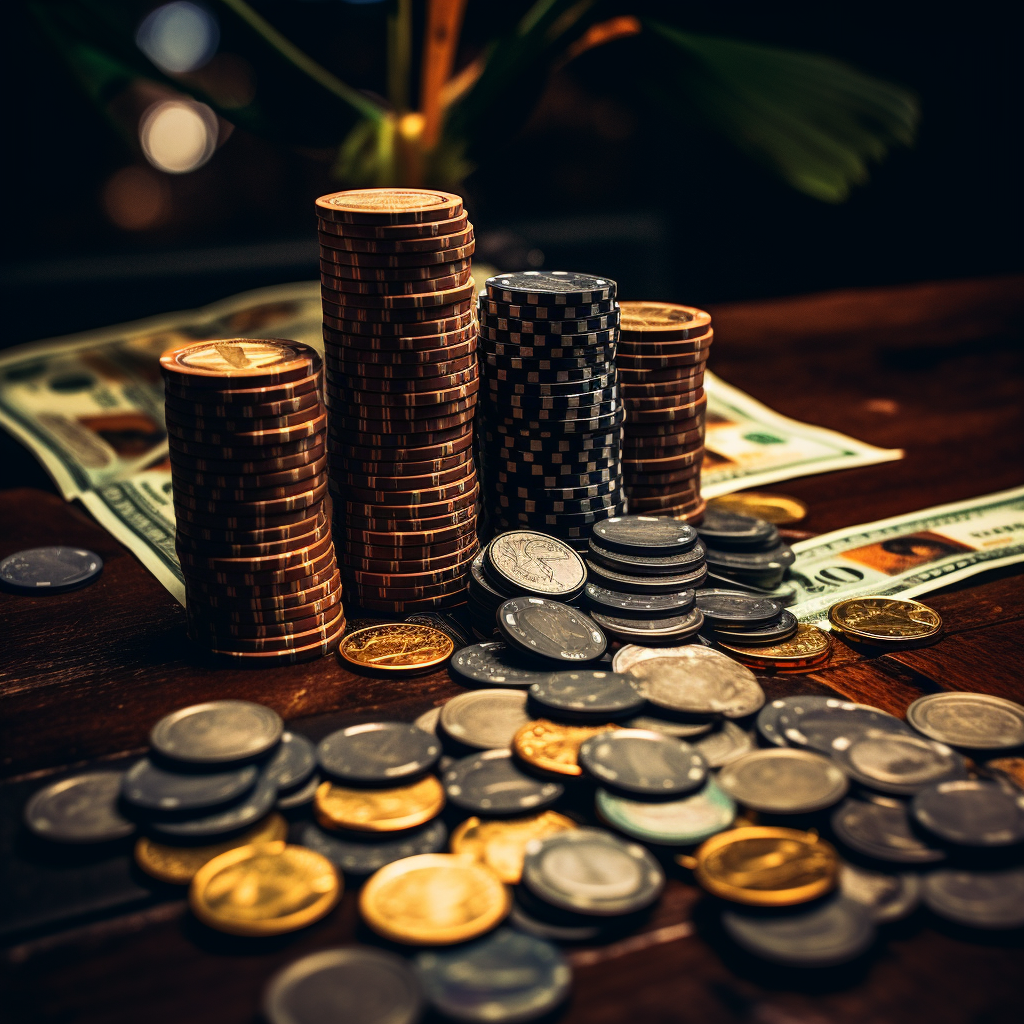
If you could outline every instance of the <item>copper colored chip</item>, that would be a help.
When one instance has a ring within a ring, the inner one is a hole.
[[[635,369],[623,366],[618,366],[618,374],[620,385],[642,384],[646,385],[677,381],[692,371],[695,366],[703,368],[706,363],[706,357],[702,356],[691,363],[664,369]]]
[[[358,407],[361,415],[363,408],[374,407],[394,408],[403,407],[433,407],[470,400],[475,404],[479,388],[479,381],[474,372],[450,377],[428,379],[434,381],[446,381],[443,386],[421,390],[387,392],[370,390],[336,389],[331,397],[334,402],[340,399]],[[456,410],[438,410],[438,414],[447,414]],[[371,411],[364,415],[375,416]]]
[[[327,470],[328,460],[326,455],[315,461],[295,468],[269,473],[220,474],[206,473],[191,470],[183,471],[177,462],[172,471],[179,475],[183,484],[210,488],[247,489],[273,487],[299,483],[304,480],[308,480]]]
[[[358,443],[352,444],[348,438],[341,438],[342,443],[334,448],[334,456],[344,459],[357,459],[369,463],[405,462],[409,465],[417,465],[442,459],[450,458],[471,450],[474,434],[472,429],[461,428],[453,437],[431,443],[416,445],[411,444],[402,449],[390,445],[368,446]]]
[[[682,420],[662,422],[630,422],[626,423],[625,436],[628,442],[637,442],[647,438],[667,438],[676,439],[680,434],[692,431],[700,431],[704,426],[703,410],[699,415],[690,417]]]
[[[338,305],[327,296],[322,303],[325,317],[348,322],[355,322],[377,326],[387,325],[396,329],[387,333],[400,333],[398,328],[407,325],[419,325],[423,323],[448,320],[472,311],[473,307],[473,300],[469,299],[441,306],[388,309]]]
[[[692,366],[697,361],[706,361],[710,346],[690,352],[672,355],[649,355],[639,356],[625,355],[620,351],[617,356],[616,363],[620,370],[647,371],[654,371],[666,369]]]
[[[364,492],[419,491],[442,487],[465,480],[474,468],[473,460],[469,459],[449,469],[441,472],[416,476],[390,476],[335,473],[335,479],[339,487],[349,491],[354,488]]]
[[[413,323],[385,323],[357,321],[337,318],[326,313],[324,315],[324,325],[332,330],[345,334],[387,337],[417,337],[446,335],[463,329],[471,324],[475,325],[475,314],[472,308],[464,313],[445,318]]]
[[[196,526],[203,526],[222,531],[252,532],[303,523],[319,511],[323,499],[327,492],[327,486],[322,486],[309,496],[309,504],[303,505],[296,504],[292,509],[260,512],[256,505],[236,505],[231,513],[224,507],[219,506],[216,512],[207,512],[189,508],[175,502],[176,521]]]
[[[277,558],[286,559],[332,537],[330,524],[325,520],[315,531],[297,537],[251,544],[212,543],[195,539],[182,534],[176,534],[175,543],[180,558],[183,554],[198,564],[228,562],[234,559],[265,560],[269,565],[271,560]],[[291,564],[282,560],[282,564]]]
[[[464,587],[469,565],[479,548],[475,548],[470,556],[457,563],[441,568],[412,573],[376,573],[345,566],[341,570],[345,581],[356,583],[361,594],[377,598],[390,598],[398,600],[414,599],[452,593]]]
[[[417,462],[388,462],[355,459],[344,456],[335,456],[329,462],[331,473],[341,481],[350,476],[361,478],[350,481],[363,486],[377,486],[362,480],[395,480],[398,487],[398,481],[408,478],[423,478],[436,476],[440,474],[457,473],[464,471],[473,460],[471,449],[468,447],[463,451],[451,456]]]
[[[342,589],[339,584],[331,593],[307,603],[280,608],[240,609],[231,603],[225,608],[217,608],[198,602],[194,604],[194,615],[220,629],[236,628],[240,630],[263,630],[284,629],[324,616],[332,617],[337,607],[342,602]],[[257,631],[252,635],[263,635]]]
[[[668,356],[691,353],[699,349],[707,349],[713,341],[713,331],[709,329],[702,334],[684,339],[664,340],[651,340],[644,338],[638,339],[634,336],[620,338],[620,353],[637,357],[649,357]]]
[[[293,578],[271,583],[220,583],[214,580],[197,579],[189,576],[186,581],[187,592],[194,595],[221,597],[237,597],[245,607],[245,602],[274,597],[277,598],[302,593],[329,582],[338,569],[333,552],[322,569]]]
[[[648,384],[619,383],[620,391],[625,401],[640,399],[667,397],[679,394],[684,394],[698,389],[704,385],[704,369],[702,365],[696,372],[688,371],[686,375],[678,377],[670,381]]]
[[[316,212],[318,217],[338,223],[377,225],[394,224],[414,224],[447,220],[463,215],[463,204],[460,196],[436,190],[396,187],[347,190],[322,196],[316,200]]]
[[[635,433],[632,427],[636,424],[682,422],[694,420],[707,406],[707,399],[702,393],[700,397],[686,405],[682,403],[664,408],[645,409],[626,403],[626,431]]]
[[[471,268],[471,259],[467,258],[452,261],[426,265],[378,268],[338,263],[320,258],[321,275],[360,281],[375,282],[422,281],[437,279],[463,273]]]
[[[631,512],[635,514],[657,514],[659,510],[675,509],[700,500],[699,482],[694,481],[694,486],[671,493],[653,497],[639,498],[630,497],[629,501]]]
[[[316,415],[289,426],[235,430],[220,428],[196,429],[169,421],[165,424],[169,435],[185,442],[196,442],[208,445],[221,445],[234,448],[250,445],[263,447],[288,444],[317,435],[326,429],[326,411],[318,409]]]
[[[316,407],[320,400],[319,394],[315,389],[296,397],[284,400],[247,404],[217,404],[183,400],[170,395],[165,395],[165,410],[179,421],[195,417],[222,419],[242,418],[251,419],[286,416]]]
[[[630,499],[630,505],[632,509],[637,501],[644,503],[665,498],[677,497],[675,501],[668,501],[667,504],[676,504],[686,499],[686,492],[698,493],[700,488],[699,474],[694,473],[690,477],[668,483],[644,484],[624,482],[623,489]]]
[[[263,459],[228,460],[189,456],[181,452],[171,450],[170,458],[173,468],[184,474],[193,472],[228,476],[273,474],[307,467],[326,456],[325,438],[314,448],[305,448],[289,455]]]
[[[189,514],[194,512],[235,517],[262,518],[301,510],[318,503],[322,500],[327,483],[326,475],[322,480],[314,477],[309,486],[296,493],[284,497],[261,500],[237,501],[229,501],[225,499],[212,499],[184,494],[175,489],[173,493],[173,500],[176,511],[182,510]]]
[[[403,615],[442,608],[454,607],[466,603],[466,592],[463,590],[457,593],[440,597],[409,601],[392,601],[363,598],[360,605],[367,610],[387,612],[397,615]]]
[[[464,517],[452,524],[444,525],[435,529],[375,532],[370,530],[358,529],[347,525],[338,531],[339,545],[343,550],[357,550],[361,548],[396,548],[400,551],[411,549],[426,548],[439,544],[457,542],[457,546],[466,546],[464,538],[475,534],[476,529],[475,516]],[[397,553],[396,558],[406,557]]]
[[[433,379],[459,373],[470,371],[477,367],[477,361],[474,354],[470,353],[463,356],[426,363],[402,364],[375,363],[355,361],[347,362],[330,362],[329,371],[330,375],[325,390],[329,394],[335,389],[340,379],[342,382],[357,377],[366,380],[393,379],[400,383],[404,381],[414,381],[418,379]]]
[[[315,373],[288,384],[253,387],[244,386],[215,388],[209,387],[196,388],[171,379],[164,379],[164,393],[184,402],[215,406],[240,406],[289,400],[302,397],[317,391],[322,381],[322,366]]]
[[[332,550],[332,537],[330,531],[326,531],[322,536],[318,536],[308,544],[284,552],[263,554],[249,557],[217,555],[213,556],[197,553],[184,548],[178,550],[179,559],[184,573],[192,570],[236,573],[270,571],[284,569],[316,559]]]
[[[461,424],[445,430],[421,431],[418,427],[416,433],[399,433],[397,427],[393,427],[386,433],[375,433],[368,430],[355,430],[339,427],[332,431],[332,438],[335,443],[335,450],[378,449],[382,450],[394,448],[426,448],[443,445],[447,441],[459,441],[472,430],[471,424]]]
[[[304,451],[308,452],[322,447],[324,443],[324,434],[322,432],[285,443],[261,445],[257,444],[227,445],[204,443],[184,439],[168,434],[171,461],[175,461],[175,454],[180,453],[195,459],[209,458],[222,462],[230,462],[235,460],[239,462],[272,460]]]
[[[318,226],[320,230],[350,237],[361,238],[398,239],[432,237],[452,234],[465,230],[468,223],[468,214],[463,210],[460,214],[443,220],[414,224],[358,224],[338,222],[328,217],[318,217]]]
[[[463,477],[448,484],[430,488],[411,490],[383,490],[346,486],[342,489],[346,499],[379,505],[426,505],[441,501],[448,500],[471,491],[476,487],[477,478],[475,471],[471,471]]]
[[[373,253],[345,251],[324,244],[327,236],[320,236],[320,260],[340,264],[378,269],[445,264],[471,258],[475,250],[475,240],[471,238],[461,245],[426,252],[404,253]]]
[[[441,559],[460,561],[464,553],[477,543],[476,530],[472,529],[452,540],[423,547],[406,548],[389,546],[377,547],[348,542],[343,550],[339,548],[338,557],[344,564],[371,571],[406,572],[440,567],[448,563]]]
[[[248,666],[257,665],[271,665],[294,664],[317,660],[335,652],[346,628],[344,617],[341,624],[332,635],[312,645],[281,651],[242,652],[212,648],[210,653],[223,662]]]
[[[318,403],[302,410],[278,416],[265,417],[237,416],[233,418],[182,413],[165,406],[165,421],[169,430],[179,436],[200,440],[205,437],[223,433],[244,434],[267,431],[285,430],[314,422],[325,414],[323,407]]]
[[[359,582],[350,576],[344,578],[348,586],[355,585],[361,604],[368,600],[379,600],[406,601],[437,597],[447,597],[459,593],[465,589],[469,563],[467,561],[455,577],[433,584],[412,585],[400,587],[390,583],[379,585]],[[394,577],[378,576],[372,578],[384,580],[394,579]]]
[[[396,520],[408,519],[431,518],[455,512],[467,507],[473,507],[478,496],[478,488],[475,484],[472,489],[446,499],[416,505],[404,506],[354,500],[345,500],[341,495],[335,501],[337,507],[354,516],[372,518],[382,515]]]
[[[353,513],[344,514],[343,525],[346,532],[357,531],[373,533],[415,533],[420,532],[429,533],[438,532],[460,524],[476,522],[476,505],[470,505],[452,512],[441,515],[414,519],[382,516],[378,517],[357,515]]]
[[[249,503],[270,500],[276,500],[297,495],[316,488],[327,482],[326,471],[318,476],[283,485],[264,487],[241,488],[237,487],[214,487],[192,484],[177,475],[172,478],[175,493],[192,498],[215,502],[240,503]]]
[[[684,481],[699,476],[701,469],[701,460],[699,457],[687,466],[660,473],[630,472],[623,472],[623,481],[624,487],[661,487],[662,491],[670,489],[667,485]]]
[[[211,586],[235,589],[249,593],[258,594],[266,592],[284,592],[299,581],[311,581],[323,582],[337,566],[333,545],[328,545],[327,550],[314,559],[281,569],[244,573],[233,573],[199,569],[191,566],[183,571],[191,590],[207,592]],[[307,589],[314,583],[306,582],[301,589]],[[321,576],[325,571],[329,572],[327,577]],[[219,593],[227,591],[218,590],[213,592]]]
[[[353,412],[372,429],[387,429],[391,425],[404,429],[442,429],[471,419],[477,404],[477,397],[475,393],[459,399],[433,404],[411,404],[397,400],[390,404],[361,404],[332,397],[332,408],[341,419],[341,426],[352,426],[355,422],[352,418],[340,416],[342,410]]]
[[[328,380],[330,376],[330,364],[342,366],[346,364],[396,366],[426,364],[451,361],[468,357],[477,351],[478,342],[476,336],[472,336],[459,343],[434,348],[394,350],[368,350],[331,344],[327,346]]]
[[[621,320],[620,329],[623,334],[637,336],[642,339],[653,338],[667,339],[672,338],[687,338],[706,332],[711,324],[711,316],[702,310],[671,303],[642,301],[622,301],[620,305]]]
[[[644,457],[623,459],[622,463],[624,479],[637,475],[650,474],[668,474],[690,468],[695,464],[700,464],[704,454],[703,445],[699,445],[684,454],[672,455],[660,458],[655,457],[649,458]]]
[[[322,527],[325,522],[322,506],[314,506],[307,510],[309,514],[303,518],[290,523],[259,527],[255,529],[241,529],[218,527],[207,527],[200,524],[192,524],[182,519],[176,521],[176,536],[181,535],[196,541],[210,544],[245,545],[280,542],[306,535]]]
[[[379,417],[371,416],[369,406],[362,418],[335,415],[334,424],[338,431],[351,431],[372,436],[374,431],[405,430],[426,434],[445,431],[463,426],[473,420],[475,409],[475,402],[468,408],[445,416],[431,417],[429,407],[424,410],[385,409],[379,410],[385,414]],[[394,415],[387,415],[390,411]]]
[[[633,397],[623,396],[623,404],[626,410],[628,420],[631,414],[645,413],[663,409],[669,409],[681,406],[692,405],[704,396],[703,387],[691,390],[657,397]]]
[[[296,608],[316,602],[341,590],[342,583],[340,573],[336,569],[334,574],[327,580],[301,591],[292,590],[281,593],[272,593],[262,597],[254,595],[244,596],[236,594],[228,595],[203,591],[194,591],[186,585],[187,601],[217,609],[225,609],[233,612],[283,610]]]
[[[167,350],[160,356],[160,368],[166,378],[195,389],[226,389],[231,382],[245,388],[273,386],[299,381],[316,372],[320,365],[320,356],[315,350],[301,343],[279,339],[239,339],[195,340],[178,344]]]
[[[476,238],[473,226],[469,221],[460,231],[452,231],[441,235],[412,238],[364,238],[335,232],[318,226],[318,234],[321,247],[335,250],[360,256],[364,254],[406,256],[417,256],[466,247]]]
[[[345,554],[342,558],[342,573],[350,570],[368,573],[399,575],[410,575],[420,573],[429,573],[439,570],[446,570],[459,565],[464,565],[467,560],[471,560],[480,549],[475,536],[470,543],[451,551],[434,553],[426,557],[397,559],[385,557],[381,558],[364,557],[353,554]]]
[[[283,633],[276,635],[245,637],[229,632],[213,632],[197,629],[193,629],[193,635],[207,645],[220,649],[238,652],[283,651],[301,648],[326,639],[345,626],[345,614],[340,605],[333,617],[310,627],[302,633]]]
[[[293,635],[317,628],[326,623],[334,620],[337,615],[343,611],[340,591],[325,600],[323,611],[308,616],[274,622],[236,622],[221,618],[212,618],[206,610],[201,609],[189,617],[189,630],[192,635],[229,636],[244,638],[279,637]]]
[[[431,293],[439,294],[451,291],[472,282],[470,271],[423,281],[374,282],[357,281],[321,273],[322,296],[341,305],[362,305],[362,301],[352,301],[355,297],[378,300],[417,296],[421,297]]]
[[[399,352],[452,347],[478,338],[478,326],[474,320],[454,330],[431,335],[409,334],[385,335],[377,336],[336,331],[325,325],[323,331],[326,356],[336,360],[352,360],[365,358],[357,353],[370,351]]]

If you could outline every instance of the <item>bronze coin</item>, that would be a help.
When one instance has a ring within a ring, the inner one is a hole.
[[[342,489],[358,488],[367,491],[416,491],[441,487],[464,480],[474,467],[471,458],[447,470],[431,474],[422,474],[418,476],[403,476],[369,475],[337,472],[334,477]]]
[[[694,372],[665,382],[650,384],[643,384],[619,383],[620,391],[626,401],[638,399],[667,397],[697,390],[703,386],[704,374],[704,369],[702,365]]]
[[[312,478],[327,470],[328,460],[326,456],[305,465],[286,470],[269,473],[235,474],[218,474],[199,472],[191,469],[183,471],[177,461],[174,469],[180,476],[183,483],[203,487],[214,487],[234,489],[273,487],[296,483]]]
[[[424,389],[385,391],[363,389],[363,381],[358,381],[358,388],[337,388],[331,398],[342,398],[358,407],[379,406],[389,408],[423,406],[437,406],[472,399],[474,403],[479,389],[479,379],[475,370],[442,378],[426,378],[436,386]]]
[[[371,267],[337,263],[320,258],[320,274],[329,276],[361,281],[378,282],[419,281],[436,279],[462,273],[471,269],[471,259],[467,258],[427,265],[414,266],[404,265],[400,267]]]
[[[342,306],[332,301],[329,296],[322,301],[324,315],[336,320],[366,324],[374,326],[387,326],[396,328],[386,333],[401,333],[398,329],[404,326],[417,325],[426,322],[446,321],[472,311],[473,307],[473,300],[469,299],[441,306],[426,306],[410,308],[375,308],[360,306]]]
[[[470,270],[442,277],[415,281],[359,281],[348,278],[321,273],[321,287],[329,292],[347,295],[378,296],[424,295],[429,292],[444,292],[464,285],[472,281]]]
[[[445,220],[463,215],[463,204],[460,196],[436,190],[395,187],[391,188],[372,188],[347,190],[319,197],[316,201],[316,214],[321,219],[339,223],[378,225],[393,224],[413,224]]]
[[[324,245],[324,237],[320,237],[320,261],[365,268],[382,269],[396,269],[400,268],[447,264],[471,258],[475,250],[475,240],[468,240],[466,244],[428,252],[406,253],[370,253],[346,251]]]
[[[442,235],[413,238],[366,238],[338,233],[318,226],[318,235],[321,247],[359,256],[363,254],[405,256],[418,257],[423,254],[432,254],[468,246],[475,238],[473,227],[468,223],[463,230]]]
[[[468,372],[479,372],[475,355],[469,354],[458,358],[439,360],[430,363],[398,364],[347,362],[331,363],[329,367],[330,376],[325,390],[328,395],[341,381],[343,387],[346,379],[357,378],[364,381],[377,380],[413,381],[421,379],[428,379],[432,380],[449,375]],[[399,382],[397,389],[403,387]],[[417,387],[410,384],[411,389]],[[426,385],[429,389],[434,385]]]
[[[325,551],[313,558],[285,568],[246,572],[229,572],[198,568],[194,566],[182,567],[190,588],[203,588],[212,584],[219,586],[235,588],[263,588],[272,586],[282,588],[295,582],[316,576],[325,570],[336,566],[335,555],[333,544],[328,544]]]
[[[371,502],[362,503],[357,500],[346,500],[340,497],[335,500],[336,506],[357,517],[371,518],[385,516],[396,520],[419,518],[427,519],[457,511],[466,507],[474,507],[478,494],[478,487],[474,486],[471,490],[450,498],[411,506],[388,505]]]
[[[349,348],[331,343],[327,349],[328,380],[330,376],[330,364],[382,365],[391,366],[426,364],[452,361],[470,356],[477,350],[477,338],[473,336],[460,343],[436,348],[392,350]]]
[[[694,366],[698,366],[703,370],[707,359],[702,357],[687,365],[660,369],[635,369],[619,365],[618,374],[620,385],[642,384],[646,385],[676,381],[680,380],[683,375],[690,373]]]
[[[425,223],[409,224],[357,224],[337,222],[329,218],[318,218],[318,226],[320,230],[352,237],[390,239],[433,237],[452,234],[465,230],[468,223],[468,214],[464,211],[458,215],[447,219]]]

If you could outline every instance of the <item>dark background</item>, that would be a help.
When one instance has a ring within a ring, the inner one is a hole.
[[[671,21],[690,29],[829,54],[917,92],[924,115],[916,148],[895,152],[845,204],[830,206],[796,192],[698,123],[686,130],[635,85],[646,53],[641,39],[622,41],[586,54],[553,77],[527,127],[497,136],[463,192],[478,232],[478,256],[509,270],[542,259],[545,267],[595,271],[619,279],[623,297],[672,299],[695,305],[838,288],[998,274],[1022,269],[1022,16],[1017,5],[977,3],[948,18],[935,7],[878,3],[791,5],[741,3],[691,6],[665,2]],[[104,183],[120,168],[141,160],[86,98],[19,6],[9,5],[3,79],[6,142],[5,235],[0,284],[5,313],[2,346],[209,302],[247,288],[316,276],[313,198],[340,187],[329,175],[333,151],[290,149],[236,130],[208,164],[193,174],[169,177],[176,216],[158,231],[120,231],[106,219],[100,198]],[[269,20],[352,85],[382,93],[385,4],[292,1],[254,4]],[[459,66],[496,31],[513,23],[527,3],[470,1]]]

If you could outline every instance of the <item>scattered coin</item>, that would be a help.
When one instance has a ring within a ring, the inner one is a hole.
[[[1001,870],[981,871],[942,869],[925,874],[922,884],[922,897],[925,904],[937,915],[960,924],[981,929],[1009,929],[1024,926],[1024,866]]]
[[[523,868],[523,883],[535,896],[556,907],[577,913],[602,916],[616,916],[638,911],[650,905],[660,896],[666,879],[661,867],[648,851],[638,844],[625,841],[597,828],[582,828],[531,841],[527,847]]]
[[[448,736],[465,746],[482,750],[510,748],[514,735],[530,718],[526,710],[527,698],[525,693],[512,689],[479,689],[456,695],[441,708],[440,726]]]
[[[942,621],[937,612],[925,605],[911,600],[880,597],[850,598],[829,608],[829,621],[833,627],[849,639],[871,644],[892,645],[919,643],[937,636],[942,630]]]
[[[414,945],[446,945],[463,942],[481,935],[496,927],[508,915],[511,900],[503,884],[490,870],[469,858],[450,854],[425,854],[407,858],[382,867],[368,880],[360,893],[359,906],[364,920],[375,932],[392,941]]]
[[[751,733],[739,727],[736,723],[726,719],[717,724],[712,730],[694,739],[693,746],[702,756],[710,768],[719,768],[732,762],[752,751],[755,747],[754,737]]]
[[[438,706],[430,709],[419,716],[415,719],[413,724],[418,728],[429,734],[436,735],[437,728],[442,707]]]
[[[708,776],[708,767],[702,756],[689,744],[658,732],[629,729],[620,729],[587,739],[580,747],[579,760],[584,769],[610,789],[643,796],[676,795],[692,791],[703,786]]]
[[[198,919],[216,930],[243,936],[277,935],[303,928],[326,916],[341,899],[342,882],[335,868],[325,858],[311,850],[277,841],[232,849],[212,859],[197,871],[189,889],[189,906]]]
[[[966,774],[963,758],[950,748],[935,741],[922,739],[912,735],[869,728],[844,749],[833,748],[832,754],[842,769],[856,781],[872,789],[897,795],[911,795],[926,786],[942,781],[965,778]]]
[[[878,709],[845,701],[840,698],[801,694],[776,699],[766,704],[757,715],[756,728],[764,740],[776,746],[787,746],[787,738],[785,732],[786,728],[795,728],[802,717],[809,713],[835,708],[853,709],[857,708],[884,713]]]
[[[618,830],[641,841],[660,845],[685,846],[697,844],[731,826],[736,816],[736,806],[732,799],[718,787],[713,779],[709,779],[703,788],[680,799],[667,801],[635,800],[614,794],[604,789],[598,789],[596,796],[596,807],[603,820]]]
[[[280,743],[264,767],[264,776],[276,785],[280,793],[288,794],[297,790],[305,784],[313,774],[317,766],[316,753],[314,746],[306,737],[286,730],[282,735]]]
[[[956,692],[942,692],[924,696],[914,701],[907,710],[907,720],[911,726],[928,737],[951,746],[982,750],[1007,749],[1024,745],[1024,707],[1015,702],[981,693]]]
[[[843,772],[827,758],[808,751],[785,749],[771,749],[752,752],[728,764],[718,774],[718,784],[739,803],[753,810],[778,814],[798,814],[821,810],[835,804],[846,794],[849,784]]]
[[[582,663],[596,660],[605,652],[607,641],[603,633],[590,618],[568,605],[535,597],[525,597],[508,600],[499,608],[498,625],[504,639],[513,647],[528,654],[566,663]]]
[[[323,950],[300,958],[275,974],[270,981],[263,997],[262,1010],[268,1024],[320,1024],[324,1021],[345,1019],[346,1024],[417,1024],[422,1014],[424,999],[419,979],[406,960],[390,952],[365,946],[347,946],[343,948]]]
[[[710,625],[717,627],[735,627],[754,628],[779,620],[783,612],[783,605],[768,598],[762,598],[736,591],[711,588],[703,588],[696,593],[696,604]]]
[[[86,549],[58,546],[22,550],[6,557],[0,563],[0,582],[13,590],[23,593],[59,593],[78,588],[94,581],[102,573],[103,562],[99,555]]]
[[[765,671],[807,671],[826,663],[830,656],[831,641],[827,633],[811,625],[799,623],[795,634],[789,639],[773,645],[749,647],[720,636],[719,644],[723,649],[737,655],[748,666]]]
[[[153,763],[148,757],[143,757],[125,772],[122,783],[122,797],[129,803],[143,810],[161,812],[182,812],[213,809],[239,799],[253,789],[259,774],[257,767],[252,765],[230,770],[200,774],[168,771]]]
[[[772,907],[790,906],[815,900],[833,890],[838,881],[839,859],[834,848],[815,833],[775,827],[741,827],[722,832],[706,840],[696,852],[695,877],[702,887],[720,898],[753,906]]]
[[[270,708],[252,702],[239,700],[217,700],[180,709],[160,719],[150,732],[150,744],[158,754],[172,762],[201,765],[227,764],[254,760],[276,747],[283,733],[283,724],[279,715]]]
[[[545,1015],[565,1001],[569,994],[572,978],[571,969],[557,946],[545,940],[507,928],[502,928],[469,946],[448,952],[426,951],[416,956],[415,965],[429,1001],[442,1014],[460,1021],[487,1022],[526,1022]]]
[[[586,580],[586,567],[582,558],[569,545],[550,535],[528,530],[514,530],[499,533],[486,548],[485,561],[486,568],[497,577],[496,583],[510,592],[570,601],[578,596]]]
[[[441,746],[437,739],[410,723],[386,721],[349,726],[328,735],[317,745],[317,759],[324,772],[342,783],[397,783],[425,773],[436,763],[441,754]]]
[[[560,783],[543,780],[527,775],[518,768],[509,750],[493,749],[458,760],[444,772],[445,792],[452,803],[473,813],[486,815],[519,814],[536,811],[548,807],[563,795],[565,789]]]
[[[447,828],[439,818],[421,827],[402,832],[394,837],[375,841],[370,840],[365,833],[351,837],[337,832],[330,832],[313,823],[305,823],[299,832],[301,844],[321,854],[345,874],[364,876],[369,875],[385,865],[404,858],[420,854],[441,852],[445,848],[448,838]]]
[[[839,888],[842,896],[863,905],[876,924],[893,922],[908,916],[919,905],[921,894],[921,881],[918,875],[910,872],[890,874],[872,870],[845,862],[840,865]]]
[[[451,853],[471,855],[489,868],[506,884],[520,883],[526,846],[535,839],[578,828],[576,822],[554,811],[547,810],[524,817],[502,820],[483,820],[478,817],[470,817],[455,829],[451,838]]]
[[[721,496],[709,500],[708,508],[763,520],[777,526],[800,522],[806,517],[808,509],[806,504],[798,499],[785,495],[766,492],[746,491]]]
[[[489,641],[462,648],[452,656],[449,667],[458,680],[468,685],[503,686],[527,688],[542,674],[535,668],[525,664],[521,654],[500,641]]]
[[[1024,795],[1010,792],[997,783],[977,780],[956,780],[929,786],[917,792],[911,802],[910,809],[914,819],[931,833],[946,841],[960,845],[985,847],[1010,845],[1024,841]]]
[[[613,723],[604,723],[597,725],[576,725],[540,719],[528,722],[513,737],[512,749],[521,760],[542,771],[569,776],[577,776],[583,774],[578,759],[580,746],[585,740],[618,727]]]
[[[827,700],[811,706],[798,702],[782,709],[776,716],[776,727],[783,735],[788,744],[827,753],[848,748],[855,740],[872,730],[910,735],[910,731],[902,721],[886,712],[840,700]]]
[[[124,838],[135,832],[135,825],[121,814],[118,808],[123,776],[121,772],[109,771],[99,771],[84,773],[51,783],[36,791],[27,802],[24,813],[25,824],[36,835],[55,842],[80,844],[106,842]]]
[[[831,825],[836,837],[850,849],[881,861],[910,864],[928,864],[940,862],[946,858],[946,853],[941,849],[930,846],[912,830],[907,805],[901,800],[886,798],[869,801],[850,798],[832,814]]]
[[[314,772],[304,785],[292,792],[279,796],[276,805],[278,810],[289,810],[309,804],[313,802],[317,790],[322,782],[320,775]]]
[[[440,630],[416,623],[389,623],[358,629],[344,637],[339,647],[339,655],[346,661],[361,668],[370,668],[390,672],[399,671],[424,670],[442,665],[451,655],[455,647],[452,639]]]
[[[162,838],[182,842],[194,842],[202,840],[215,840],[246,829],[267,815],[275,805],[277,798],[277,789],[273,783],[261,778],[253,788],[240,799],[231,805],[210,812],[204,811],[201,815],[184,819],[169,819],[155,818],[148,821],[146,825],[147,831]]]
[[[628,675],[596,669],[578,669],[544,674],[530,686],[529,697],[551,711],[589,717],[598,717],[604,720],[621,717],[634,712],[644,705],[645,699],[634,685],[634,680]]]
[[[317,790],[314,800],[314,814],[320,825],[327,829],[347,829],[360,832],[391,832],[418,827],[435,818],[444,807],[445,793],[436,777],[427,775],[413,783],[389,789],[366,788],[354,789],[323,782]]]

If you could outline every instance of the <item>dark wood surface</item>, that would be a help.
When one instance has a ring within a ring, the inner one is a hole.
[[[843,431],[876,445],[906,449],[904,461],[787,482],[776,487],[809,503],[806,531],[820,532],[1008,488],[1024,480],[1024,280],[1007,278],[822,295],[714,308],[716,339],[710,365],[719,375],[784,414]],[[150,724],[170,709],[213,697],[237,696],[264,702],[313,735],[359,717],[412,717],[461,690],[444,672],[399,680],[353,676],[332,658],[307,666],[252,672],[210,668],[185,637],[184,612],[133,557],[80,510],[45,491],[26,487],[0,492],[0,556],[33,545],[61,543],[89,546],[106,559],[99,582],[74,593],[36,598],[0,594],[0,776],[0,794],[16,795],[57,770],[142,749]],[[1020,934],[972,936],[921,914],[887,932],[872,954],[851,967],[812,973],[768,968],[740,955],[717,937],[706,902],[678,870],[654,916],[641,931],[607,946],[571,950],[577,980],[565,1021],[596,1022],[631,1020],[744,1024],[1017,1021],[1024,989],[1024,951]],[[139,909],[39,930],[5,952],[5,1010],[26,1021],[237,1022],[252,1021],[265,980],[276,967],[310,950],[366,936],[350,891],[337,911],[311,930],[268,943],[227,940],[196,925],[179,898],[163,897]],[[770,694],[830,691],[901,713],[912,699],[937,689],[969,689],[1024,699],[1024,575],[1009,569],[974,578],[925,598],[944,617],[946,635],[931,648],[870,656],[839,646],[829,666],[810,675],[763,680]]]

